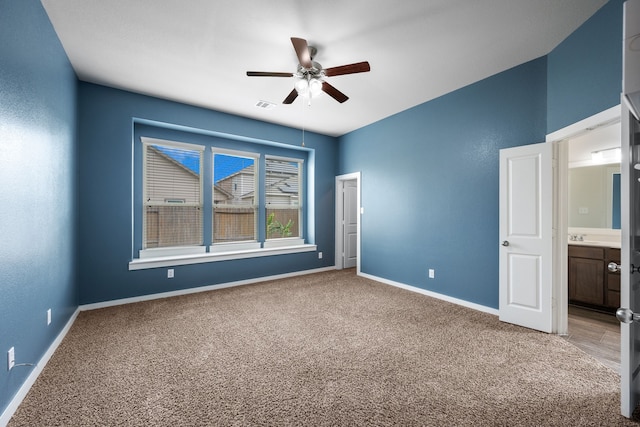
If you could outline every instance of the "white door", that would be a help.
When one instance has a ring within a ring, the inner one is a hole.
[[[357,184],[356,180],[344,181],[343,192],[343,267],[348,268],[355,267],[357,263],[357,222],[358,218],[357,205]]]
[[[499,297],[499,319],[503,321],[546,332],[553,332],[552,294],[553,242],[552,218],[553,212],[553,189],[552,144],[542,143],[500,150],[500,205],[499,232],[500,236]]]
[[[622,150],[621,169],[621,232],[622,236],[621,249],[621,307],[616,314],[621,322],[621,411],[624,416],[630,417],[639,401],[640,391],[640,315],[640,269],[640,204],[640,169],[640,125],[630,113],[623,102],[622,109],[622,135],[621,146]],[[609,269],[616,270],[616,265],[609,265]]]

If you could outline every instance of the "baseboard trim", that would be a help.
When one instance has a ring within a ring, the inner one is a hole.
[[[335,270],[335,266],[331,266],[322,268],[295,272],[277,275],[261,277],[257,278],[199,287],[173,291],[145,295],[134,297],[80,305],[79,311],[88,311],[103,308],[134,303],[172,297],[233,287],[259,283],[263,282],[317,273]]]
[[[403,289],[422,294],[431,297],[452,303],[472,309],[493,315],[498,316],[500,312],[496,309],[449,296],[431,291],[425,290],[414,286],[408,285],[390,280],[364,273],[359,273],[358,275],[368,279],[372,280]]]
[[[74,312],[61,331],[35,366],[31,372],[0,417],[0,426],[6,426],[22,402],[44,368],[68,332],[78,316],[80,310],[78,307]]]

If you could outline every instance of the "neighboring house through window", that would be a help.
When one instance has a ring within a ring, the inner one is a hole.
[[[218,244],[236,242],[257,242],[257,231],[258,209],[257,191],[258,165],[259,155],[254,153],[242,153],[234,151],[212,148],[213,170],[213,208],[212,241],[214,245]]]
[[[266,236],[267,240],[278,238],[300,237],[301,231],[300,227],[302,215],[301,193],[302,183],[302,161],[297,159],[286,159],[268,156],[265,158],[266,170],[265,196],[266,202]]]
[[[159,248],[177,246],[202,245],[202,186],[201,175],[203,146],[180,144],[164,144],[144,143],[143,222],[143,249]]]

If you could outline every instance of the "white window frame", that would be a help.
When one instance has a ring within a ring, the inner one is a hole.
[[[209,252],[214,253],[233,251],[240,251],[258,249],[261,247],[258,237],[259,198],[260,191],[259,187],[260,153],[251,152],[228,149],[212,146],[211,149],[212,180],[211,178],[212,192],[212,237],[211,235],[212,243],[209,247]],[[251,207],[255,209],[254,226],[254,233],[255,239],[246,241],[228,242],[223,242],[217,243],[213,242],[213,235],[215,232],[213,222],[215,214],[215,210],[216,206],[214,202],[213,191],[215,172],[215,163],[214,158],[216,154],[226,155],[250,159],[254,159],[254,203]]]
[[[143,208],[142,217],[142,222],[143,244],[144,246],[144,234],[147,226],[146,221],[145,207],[147,206],[146,201],[148,197],[147,190],[147,173],[146,169],[147,165],[147,146],[156,145],[172,148],[195,151],[200,151],[200,156],[199,205],[192,204],[192,206],[199,206],[201,210],[203,207],[203,166],[205,146],[201,145],[147,137],[141,137],[142,147],[142,204]],[[189,255],[206,253],[206,247],[203,245],[186,245],[184,246],[177,246],[141,249],[139,252],[140,259],[156,258],[160,257]]]
[[[265,179],[266,177],[266,164],[269,160],[285,162],[298,163],[298,203],[297,207],[298,215],[298,224],[299,236],[295,237],[290,237],[268,238],[265,231],[265,240],[263,243],[263,248],[276,248],[294,245],[303,245],[304,243],[303,211],[304,207],[304,188],[303,184],[304,170],[304,159],[269,155],[265,155]],[[267,183],[265,182],[263,190],[265,193],[265,214],[270,205],[267,204],[266,197],[266,189]],[[266,217],[265,219],[265,228],[266,226]],[[289,208],[291,205],[287,205]]]

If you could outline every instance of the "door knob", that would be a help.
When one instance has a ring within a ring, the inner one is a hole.
[[[616,312],[616,318],[622,323],[631,323],[638,320],[638,315],[634,313],[634,312],[627,308],[618,308]]]
[[[505,247],[509,246],[510,243],[508,243],[510,242],[506,240],[502,242],[502,246],[506,246]]]
[[[621,271],[621,267],[616,263],[614,262],[610,262],[607,267],[610,272],[619,272]]]

